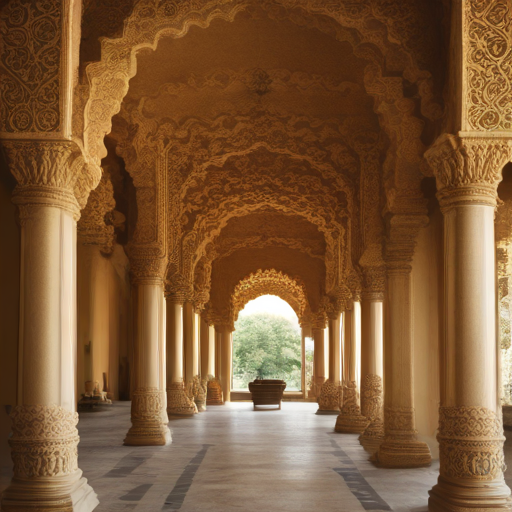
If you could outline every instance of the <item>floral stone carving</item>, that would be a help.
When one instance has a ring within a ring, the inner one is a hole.
[[[359,398],[357,388],[357,383],[354,381],[350,381],[343,386],[343,405],[340,413],[337,418],[335,429],[336,432],[345,433],[363,433],[368,425],[368,421],[361,413],[359,403]]]

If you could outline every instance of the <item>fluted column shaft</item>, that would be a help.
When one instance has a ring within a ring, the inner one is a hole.
[[[141,275],[140,262],[132,262],[132,271],[136,268],[133,281],[136,288],[134,358],[133,378],[134,382],[131,413],[132,426],[128,432],[124,442],[125,445],[139,445],[148,446],[169,444],[171,440],[170,432],[167,426],[168,420],[166,410],[167,400],[166,396],[165,307],[162,279],[153,276]]]
[[[312,327],[312,333],[314,344],[314,356],[313,374],[314,392],[314,396],[319,396],[322,384],[324,383],[326,378],[325,373],[325,331],[323,327]]]
[[[169,416],[193,416],[197,411],[194,402],[187,396],[183,380],[183,305],[179,302],[175,301],[171,298],[166,299],[167,317],[167,389],[167,412]]]
[[[209,341],[210,327],[203,314],[200,318],[199,336],[200,340],[200,358],[201,362],[200,367],[202,377],[205,378],[209,375],[213,375],[209,372],[208,363],[209,365],[210,346]]]
[[[208,329],[208,346],[207,369],[207,375],[215,376],[215,364],[216,356],[215,352],[216,348],[215,335],[216,335],[214,326],[209,324]]]
[[[368,423],[365,417],[361,415],[358,378],[358,363],[361,346],[361,310],[359,301],[354,301],[345,312],[344,319],[345,323],[344,356],[343,404],[335,426],[335,431],[342,433],[362,433],[365,429]]]
[[[77,429],[78,417],[75,406],[77,324],[76,311],[76,224],[80,210],[72,189],[63,185],[69,182],[70,171],[68,162],[72,155],[72,142],[3,142],[9,165],[18,182],[12,201],[17,204],[21,229],[19,359],[17,390],[17,403],[11,412],[12,432],[9,441],[13,463],[13,477],[9,486],[2,495],[1,506],[2,511],[71,511],[79,504],[85,512],[93,510],[99,502],[78,467],[77,452],[79,438]],[[39,181],[42,176],[47,180],[43,185]]]
[[[199,345],[199,316],[195,311],[193,303],[185,303],[183,309],[183,333],[185,357],[185,380],[188,397],[193,398],[199,412],[204,411],[206,402],[206,390],[201,380],[199,373],[200,360]]]
[[[220,334],[220,343],[221,347],[220,362],[220,377],[223,393],[224,401],[230,401],[230,397],[232,373],[232,333],[229,327],[223,326],[219,328]]]
[[[319,405],[318,414],[337,414],[340,409],[340,404],[341,352],[340,321],[341,313],[331,312],[328,319],[328,327],[327,331],[329,352],[328,353],[329,378],[323,383],[318,401]]]
[[[193,303],[186,302],[183,307],[183,332],[185,356],[185,380],[187,384],[191,382],[195,376],[199,374],[199,350],[196,325],[196,321]]]
[[[440,475],[437,483],[430,492],[429,512],[457,512],[463,510],[496,511],[512,511],[511,493],[504,480],[503,426],[499,390],[499,358],[496,330],[496,292],[494,218],[497,190],[503,165],[512,157],[510,142],[497,139],[464,139],[444,134],[427,154],[427,158],[436,175],[438,186],[438,196],[444,216],[445,240],[445,320],[443,388],[441,395],[438,437],[440,452]]]
[[[386,341],[386,359],[389,372],[386,376],[385,411],[385,441],[379,446],[378,457],[379,463],[386,467],[419,467],[428,466],[431,461],[430,450],[425,443],[417,441],[416,435],[413,391],[414,387],[413,378],[412,312],[411,268],[408,262],[395,262],[388,267],[387,275],[388,289],[388,327],[389,337]]]
[[[362,329],[361,360],[361,411],[370,423],[360,438],[360,442],[367,450],[375,452],[384,438],[383,403],[383,293],[364,293],[362,298],[361,307]]]
[[[341,330],[340,319],[341,313],[329,315],[328,325],[329,341],[329,379],[331,379],[334,384],[339,385],[341,378]]]

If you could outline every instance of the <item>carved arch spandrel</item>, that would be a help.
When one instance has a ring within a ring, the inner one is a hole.
[[[215,18],[233,21],[238,13],[248,8],[253,2],[237,2],[205,1],[201,4],[195,3],[193,10],[188,1],[158,4],[155,0],[140,0],[126,21],[122,37],[117,39],[103,39],[102,44],[102,60],[86,67],[90,90],[84,111],[84,146],[88,157],[99,162],[105,151],[102,141],[105,134],[110,131],[112,117],[119,111],[121,102],[127,92],[129,79],[136,74],[136,52],[142,48],[156,48],[159,39],[166,36],[183,37],[192,25],[207,27]],[[371,43],[384,55],[395,53],[394,62],[402,61],[402,69],[408,80],[418,84],[422,102],[432,104],[432,90],[429,72],[420,70],[412,54],[408,49],[396,44],[401,32],[395,29],[401,24],[394,19],[394,33],[398,36],[392,43],[387,40],[386,30],[374,29],[388,19],[384,10],[381,14],[372,2],[366,2],[356,9],[346,6],[342,2],[338,5],[324,3],[312,0],[299,4],[291,0],[261,3],[268,12],[278,12],[277,6],[295,11],[292,19],[298,20],[297,13],[322,16],[336,21],[341,28],[348,27],[355,33],[336,33],[335,37],[355,45],[356,53],[375,62],[374,53],[364,44]],[[378,24],[369,23],[371,19],[378,20]],[[432,109],[424,108],[427,116]]]

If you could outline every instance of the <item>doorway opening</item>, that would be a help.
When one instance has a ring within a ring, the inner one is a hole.
[[[302,393],[305,388],[304,363],[304,343],[297,315],[287,302],[274,295],[264,295],[250,301],[239,314],[233,335],[232,386],[232,391],[247,391],[249,383],[258,378],[263,379],[276,379],[283,380],[287,383],[286,392]]]

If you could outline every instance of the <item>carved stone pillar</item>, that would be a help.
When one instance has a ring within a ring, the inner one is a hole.
[[[346,375],[344,375],[343,396],[343,404],[335,426],[335,431],[342,433],[363,433],[369,422],[361,413],[359,401],[359,392],[357,380],[357,362],[358,348],[360,348],[361,320],[360,301],[355,301],[345,312],[345,322],[347,326],[345,333],[344,354]]]
[[[321,393],[321,389],[326,379],[325,374],[325,323],[321,323],[326,321],[316,319],[312,326],[312,335],[314,343],[314,358],[313,367],[312,388],[308,396],[319,397]]]
[[[185,380],[188,396],[193,399],[197,407],[199,413],[206,410],[206,394],[199,376],[199,355],[198,316],[194,309],[194,305],[190,302],[186,302],[183,307],[183,333],[185,356]]]
[[[213,375],[209,370],[208,366],[209,360],[210,349],[209,338],[209,327],[208,322],[205,315],[202,313],[200,316],[199,328],[200,350],[200,373],[203,378],[205,378],[209,375]]]
[[[504,480],[503,428],[498,383],[498,358],[496,328],[496,299],[494,221],[498,183],[501,179],[501,169],[512,156],[510,142],[497,139],[468,138],[462,139],[444,133],[425,155],[435,174],[438,186],[438,196],[444,216],[445,236],[445,305],[444,376],[445,388],[442,393],[439,418],[440,474],[437,485],[430,491],[429,511],[436,512],[512,510],[511,493]]]
[[[134,353],[133,366],[134,390],[132,394],[131,420],[132,425],[124,441],[124,445],[147,446],[165,445],[171,442],[166,406],[167,402],[166,396],[165,319],[165,309],[163,287],[163,275],[166,263],[166,259],[142,259],[131,253],[130,261],[133,284],[136,288]]]
[[[361,386],[361,411],[363,415],[369,422],[367,427],[359,439],[362,446],[367,450],[373,453],[377,450],[384,439],[383,392],[383,292],[363,292],[361,305],[362,327],[361,368],[362,381]]]
[[[224,401],[230,402],[230,397],[232,374],[232,326],[222,325],[217,328],[220,334],[220,379],[222,387]]]
[[[410,240],[411,252],[405,251],[403,259],[401,254],[388,262],[388,313],[389,327],[387,333],[390,338],[385,340],[386,348],[386,383],[385,406],[385,440],[380,446],[376,456],[381,466],[393,468],[411,468],[428,466],[431,462],[430,450],[426,444],[417,440],[416,436],[413,391],[413,351],[412,340],[411,269],[410,263],[414,246],[414,240]]]
[[[75,407],[76,351],[76,225],[83,202],[75,192],[78,179],[97,183],[98,179],[82,173],[84,165],[74,166],[82,158],[76,155],[77,149],[72,142],[2,141],[10,168],[18,183],[13,195],[13,201],[18,207],[21,230],[19,364],[17,403],[11,412],[12,434],[9,440],[14,467],[12,481],[1,497],[1,511],[91,511],[99,504],[96,495],[78,467],[77,450],[79,439],[77,428],[78,418]]]
[[[193,416],[197,411],[195,404],[187,395],[183,379],[183,308],[182,303],[177,300],[174,294],[168,293],[166,300],[167,316],[166,314],[167,344],[167,412],[168,416]]]
[[[341,384],[340,380],[341,368],[341,344],[340,319],[341,313],[332,311],[328,316],[329,359],[329,378],[324,383],[321,388],[320,395],[318,399],[319,408],[316,414],[339,414],[340,408],[340,388]]]

